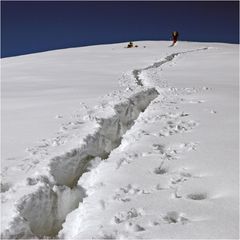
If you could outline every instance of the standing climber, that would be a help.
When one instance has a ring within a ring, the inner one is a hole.
[[[177,31],[173,31],[175,32],[172,32],[172,36],[173,44],[171,45],[175,45],[178,39],[179,33]]]

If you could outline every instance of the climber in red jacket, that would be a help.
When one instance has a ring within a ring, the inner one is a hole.
[[[171,45],[173,45],[177,42],[179,34],[177,31],[173,31],[175,32],[172,32],[172,36],[173,44]]]

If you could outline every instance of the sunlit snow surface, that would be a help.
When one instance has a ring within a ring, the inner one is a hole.
[[[1,202],[1,229],[3,238],[54,238],[77,239],[182,238],[194,239],[205,238],[238,238],[239,233],[238,182],[239,169],[238,156],[238,70],[238,45],[207,43],[179,42],[177,46],[169,47],[169,42],[148,42],[136,42],[138,48],[126,49],[127,43],[68,49],[10,58],[1,60],[2,74],[2,91]]]

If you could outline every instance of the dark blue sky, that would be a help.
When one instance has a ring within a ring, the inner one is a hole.
[[[28,1],[25,2],[1,1],[1,56],[4,57],[56,49],[104,43],[110,43],[134,40],[169,40],[172,31],[177,30],[180,34],[180,40],[191,41],[211,41],[218,42],[239,43],[239,2],[232,2],[228,1],[224,2],[218,1],[209,2],[205,1],[199,2],[125,2],[116,2],[112,1],[106,2],[86,2],[74,1],[70,2]]]

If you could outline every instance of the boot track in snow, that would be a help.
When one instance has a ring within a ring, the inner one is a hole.
[[[154,68],[158,68],[163,65],[167,63],[172,61],[176,56],[188,53],[200,51],[204,50],[208,50],[210,48],[206,47],[204,48],[203,48],[187,51],[182,52],[174,53],[165,57],[162,61],[156,62],[153,64],[149,66],[142,69],[136,69],[132,71],[133,75],[136,80],[137,85],[142,86],[144,86],[143,80],[140,78],[140,74],[143,70],[144,71]]]

